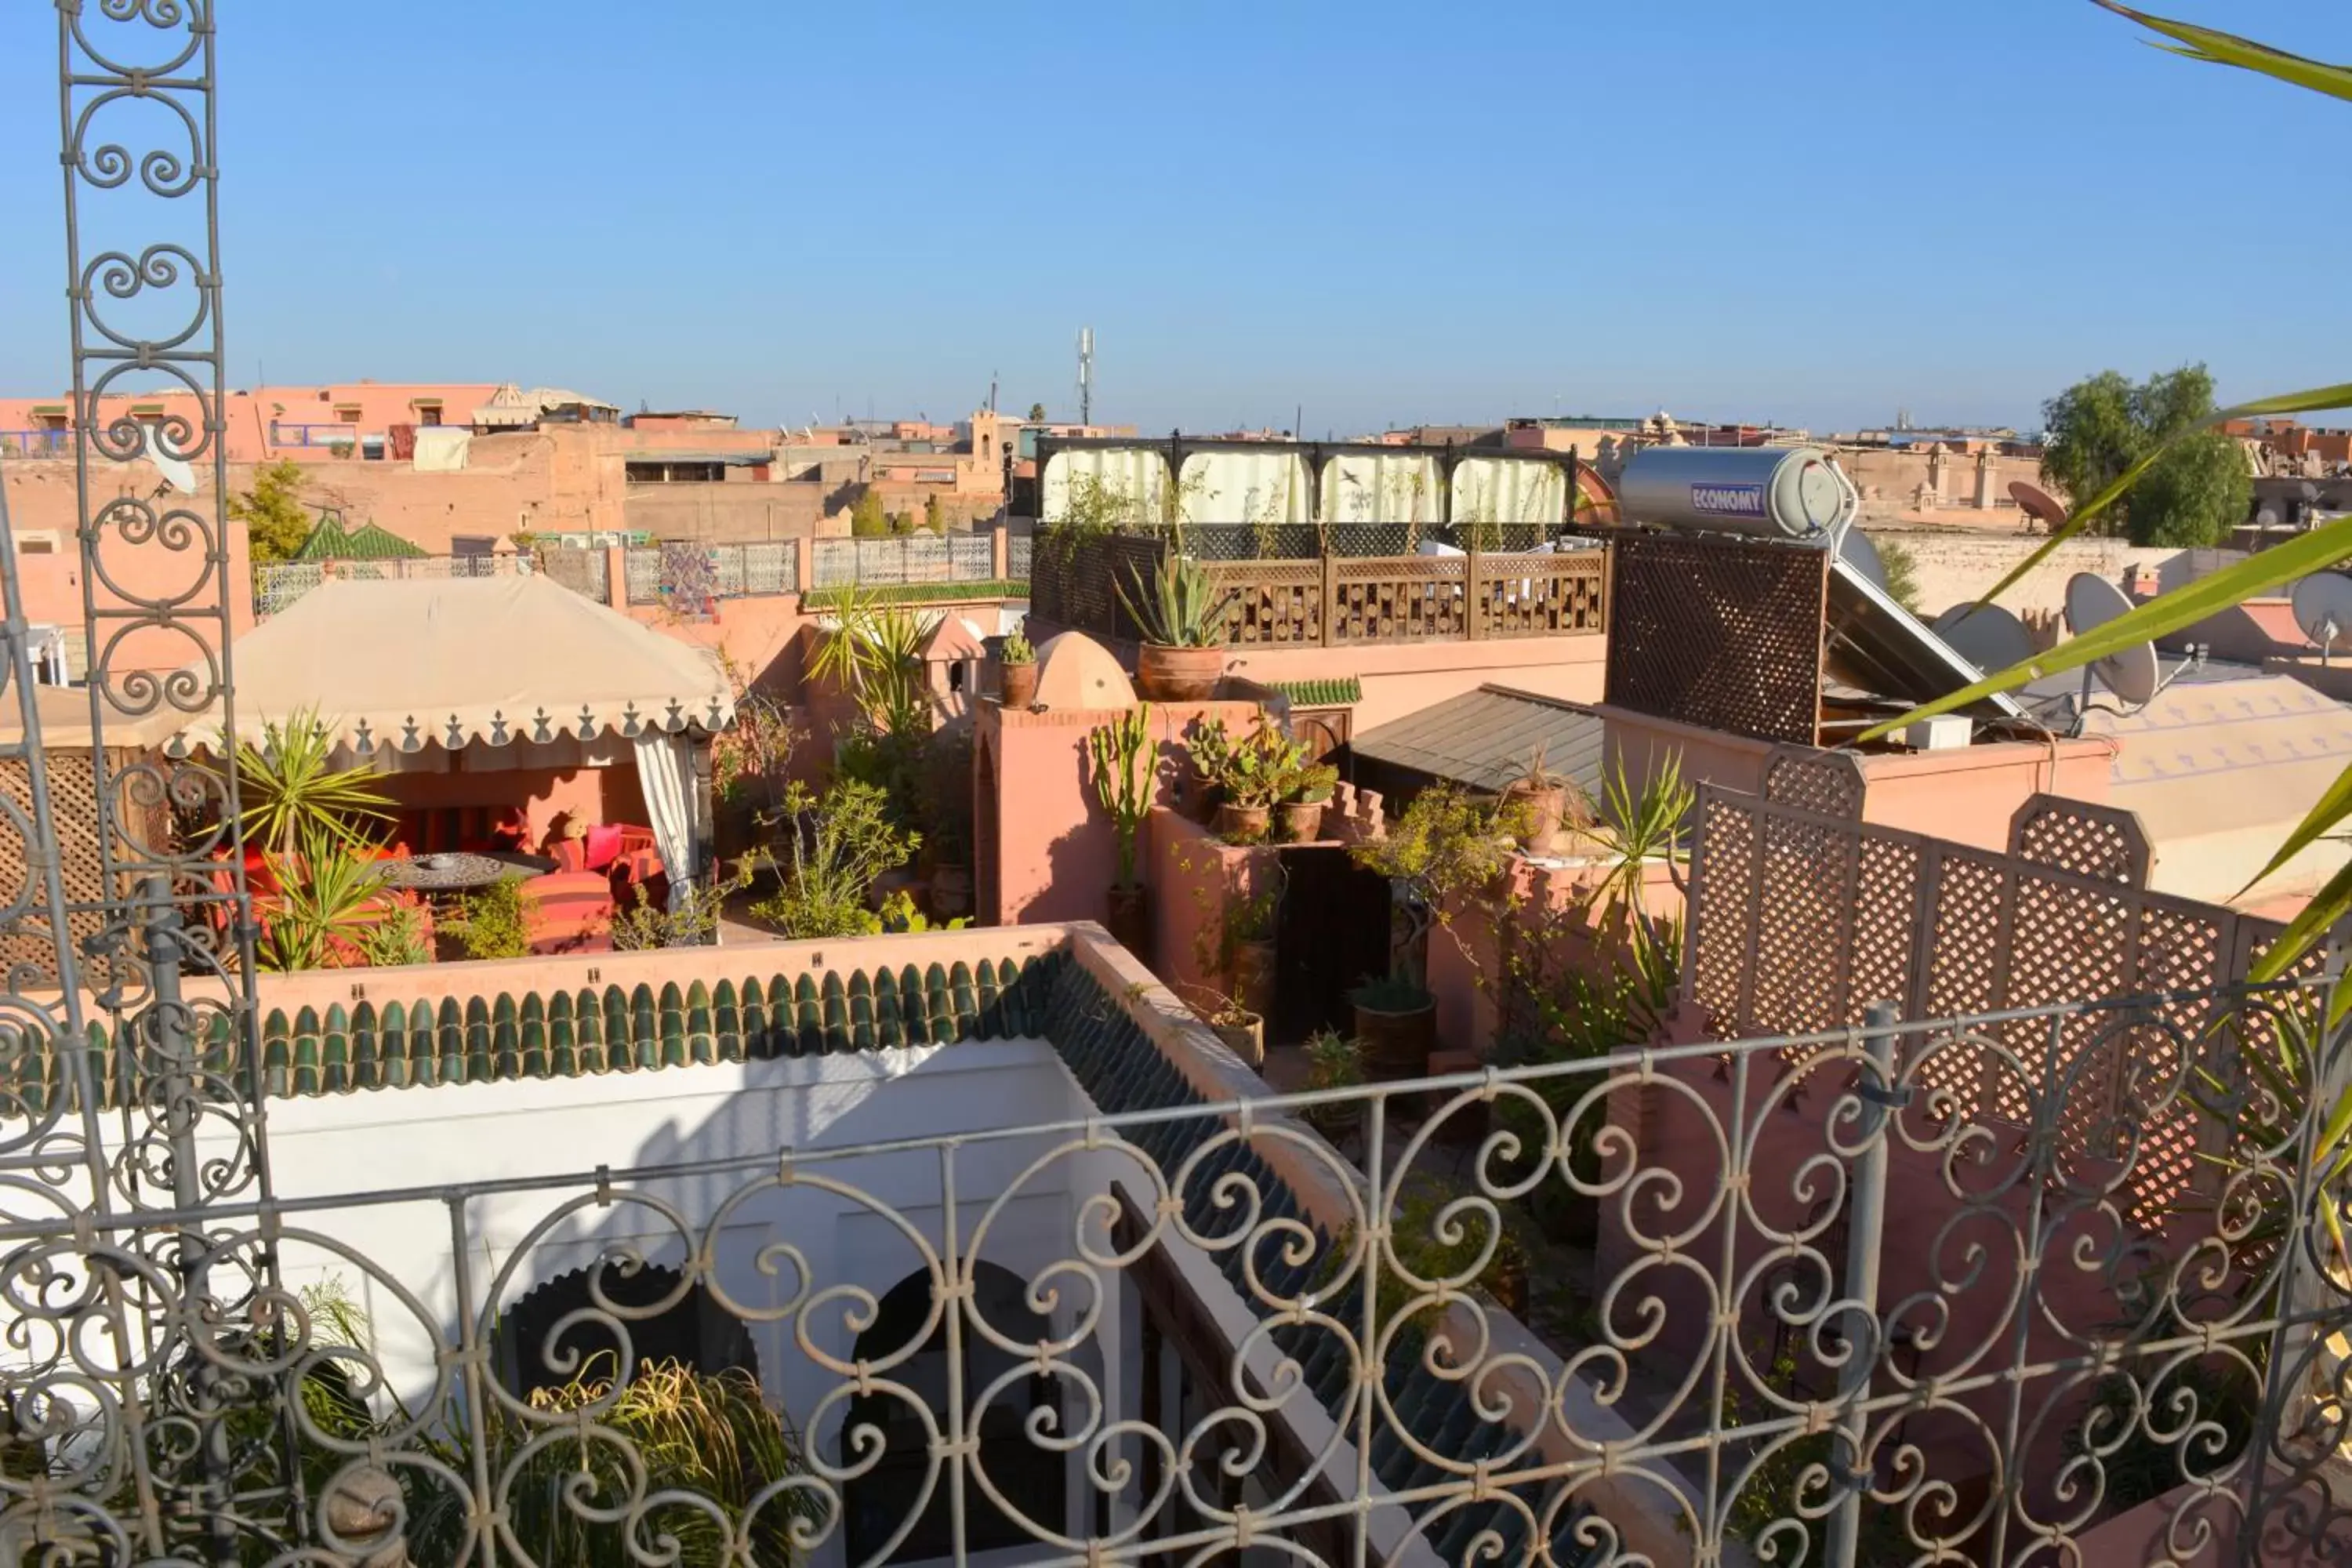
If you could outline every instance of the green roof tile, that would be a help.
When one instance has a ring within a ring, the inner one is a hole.
[[[1351,705],[1362,700],[1360,681],[1356,676],[1343,678],[1269,682],[1272,689],[1281,693],[1296,707],[1307,708]]]
[[[425,558],[428,552],[372,521],[351,529],[339,512],[327,509],[292,557],[302,562],[338,561],[371,561]]]

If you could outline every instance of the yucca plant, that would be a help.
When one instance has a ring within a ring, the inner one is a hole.
[[[866,595],[851,590],[834,612],[835,625],[820,637],[808,665],[811,676],[834,682],[852,696],[867,723],[879,733],[906,734],[929,730],[930,712],[921,674],[922,646],[940,619],[937,614],[921,614],[905,605],[884,602],[878,589]]]
[[[1196,561],[1180,555],[1164,562],[1151,587],[1147,588],[1139,572],[1129,569],[1137,595],[1130,596],[1125,584],[1116,585],[1119,600],[1139,626],[1145,642],[1163,647],[1196,648],[1220,647],[1226,642],[1225,615],[1239,595],[1232,590],[1220,594],[1213,578]]]
[[[264,969],[287,972],[338,966],[364,955],[369,934],[385,912],[387,893],[380,863],[367,860],[315,827],[304,837],[299,856],[266,852],[265,860],[282,890],[268,901],[257,957]]]
[[[283,858],[314,839],[352,849],[373,844],[382,826],[393,821],[390,798],[382,790],[383,770],[366,760],[338,765],[335,729],[312,710],[266,723],[260,746],[240,740],[235,745],[236,781],[242,826],[247,842]]]

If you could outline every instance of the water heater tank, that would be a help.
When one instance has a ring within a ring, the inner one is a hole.
[[[1859,500],[1826,450],[1815,446],[1769,447],[1649,447],[1636,451],[1624,463],[1618,487],[1620,515],[1625,521],[1755,535],[1827,544],[1853,520]]]

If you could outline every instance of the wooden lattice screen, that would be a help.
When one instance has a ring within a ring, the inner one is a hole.
[[[1826,552],[1803,547],[1721,538],[1629,534],[1612,542],[1613,579],[1608,623],[1606,700],[1611,705],[1688,724],[1761,739],[1812,745],[1817,738],[1828,564]]]
[[[72,905],[95,906],[110,899],[102,869],[92,752],[54,747],[44,752],[51,812],[66,898]],[[0,933],[0,964],[30,963],[44,973],[54,969],[56,961],[50,935],[46,927]],[[0,759],[0,789],[30,817],[30,780],[26,763],[21,758]],[[27,847],[5,814],[0,814],[0,864],[24,866]],[[70,916],[69,929],[78,942],[98,932],[103,921],[95,911]],[[117,780],[136,759],[136,752],[110,752],[109,771]],[[159,831],[161,822],[149,822],[142,831]]]
[[[2006,854],[1860,822],[1861,793],[1840,788],[1835,767],[1784,766],[1785,752],[1767,766],[1774,799],[1702,785],[1689,889],[1684,990],[1719,1039],[1818,1032],[1858,1024],[1870,1002],[1893,1000],[1906,1019],[1923,1020],[2215,987],[2237,979],[2282,929],[2279,924],[2145,889],[2150,857],[2144,832],[2130,813],[2049,795],[2033,796],[2014,819]],[[1985,1032],[2005,1048],[1941,1053],[1922,1073],[1968,1116],[2030,1121],[2033,1089],[2004,1059],[2066,1085],[2060,1132],[2071,1149],[2088,1150],[2128,1124],[2139,1141],[2132,1181],[2136,1212],[2151,1213],[2189,1182],[2199,1133],[2186,1100],[2158,1087],[2180,1082],[2183,1047],[2199,1040],[2210,1004],[2197,1000],[2120,1016],[2111,1011],[1994,1026]]]
[[[1118,594],[1122,587],[1131,598],[1152,592],[1164,548],[1160,540],[1129,535],[1108,535],[1076,539],[1059,530],[1046,530],[1034,537],[1031,570],[1031,613],[1041,621],[1104,639],[1134,640],[1138,631]]]

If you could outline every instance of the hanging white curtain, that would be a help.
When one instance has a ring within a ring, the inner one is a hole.
[[[695,833],[697,816],[690,797],[693,784],[691,752],[686,737],[650,732],[638,736],[635,744],[641,786],[656,846],[668,878],[670,909],[675,911],[688,908],[693,895],[693,880],[699,864],[699,848]]]

